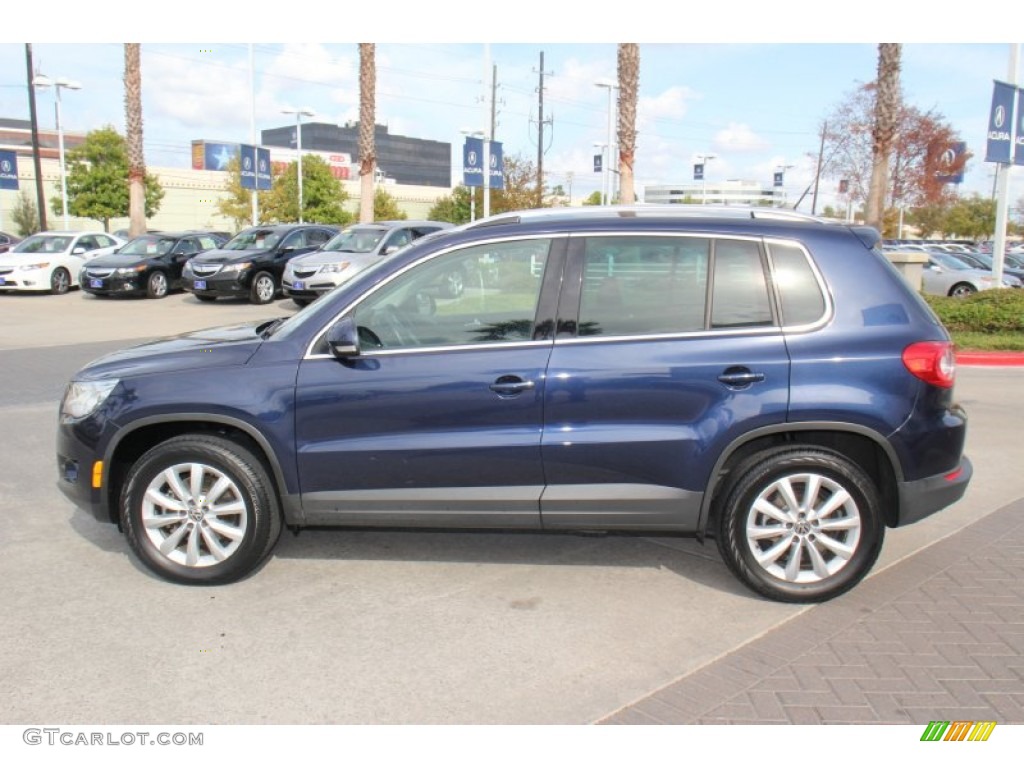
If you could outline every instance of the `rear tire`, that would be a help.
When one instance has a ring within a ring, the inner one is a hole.
[[[958,283],[951,288],[948,295],[955,298],[963,298],[977,292],[976,288],[974,286],[967,283]]]
[[[188,434],[169,439],[146,452],[130,469],[121,497],[121,523],[133,551],[150,571],[168,580],[184,584],[221,584],[235,581],[249,574],[270,553],[281,532],[280,510],[273,484],[261,461],[247,449],[227,439],[208,435]]]
[[[717,545],[727,565],[744,584],[765,597],[782,602],[801,603],[829,600],[849,590],[864,578],[877,559],[885,535],[879,495],[874,483],[860,467],[840,454],[810,445],[768,449],[752,456],[735,468],[735,479],[725,494],[718,521]]]

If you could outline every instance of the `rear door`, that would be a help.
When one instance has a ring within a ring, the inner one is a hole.
[[[712,466],[723,448],[742,433],[785,421],[788,397],[789,362],[768,280],[767,263],[758,239],[654,234],[583,236],[570,241],[566,283],[558,311],[558,333],[548,369],[542,451],[547,486],[541,502],[544,527],[693,529]]]

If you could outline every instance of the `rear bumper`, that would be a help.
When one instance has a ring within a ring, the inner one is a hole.
[[[964,455],[958,468],[949,472],[914,481],[901,483],[899,487],[899,516],[895,526],[903,526],[916,522],[937,512],[955,503],[963,497],[973,474],[973,467],[969,459]]]

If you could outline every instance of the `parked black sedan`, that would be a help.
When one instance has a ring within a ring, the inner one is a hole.
[[[186,262],[195,255],[222,245],[226,239],[213,233],[189,232],[147,234],[136,237],[112,254],[94,259],[86,263],[78,278],[83,291],[98,296],[144,295],[150,298],[164,298],[171,290],[183,288],[182,270]]]
[[[317,249],[337,234],[338,228],[330,225],[286,224],[254,227],[242,231],[221,248],[201,254],[188,262],[183,271],[184,287],[202,301],[212,301],[219,297],[243,297],[255,304],[267,304],[278,295],[285,266],[291,258]]]

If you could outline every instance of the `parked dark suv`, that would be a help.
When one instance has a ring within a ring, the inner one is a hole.
[[[961,499],[972,473],[963,451],[967,417],[953,399],[954,357],[949,335],[926,305],[880,253],[877,231],[777,211],[672,207],[536,211],[504,215],[426,237],[379,263],[290,318],[190,334],[107,355],[77,373],[63,398],[57,445],[60,488],[101,520],[119,523],[143,564],[168,580],[220,584],[248,575],[271,551],[283,524],[295,530],[318,525],[617,531],[688,535],[715,540],[727,565],[750,588],[773,599],[796,602],[826,600],[851,588],[869,571],[880,551],[885,528],[912,523]],[[473,276],[455,298],[438,289],[454,269]]]
[[[268,304],[279,294],[284,267],[291,258],[315,250],[330,240],[339,229],[329,225],[276,225],[253,227],[240,232],[220,249],[206,252],[188,262],[183,271],[184,287],[202,301],[212,301],[219,297],[245,297],[255,304]]]

